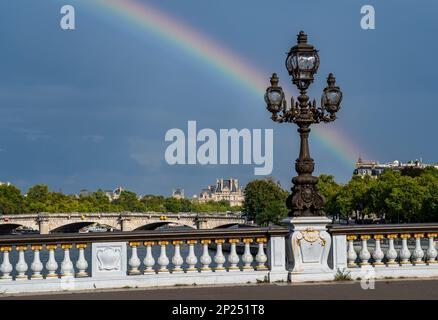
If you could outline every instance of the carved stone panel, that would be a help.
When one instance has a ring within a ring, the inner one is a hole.
[[[103,277],[126,276],[127,268],[127,248],[125,242],[111,242],[107,243],[92,243],[92,277]]]

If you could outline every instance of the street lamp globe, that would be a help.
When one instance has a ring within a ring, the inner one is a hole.
[[[311,45],[307,43],[307,36],[302,30],[297,37],[297,44],[291,48],[286,59],[286,67],[289,73],[293,79],[293,83],[297,86],[299,90],[306,90],[313,81],[313,77],[317,72],[319,65],[319,58],[318,51]]]
[[[327,82],[328,86],[324,89],[321,100],[321,104],[329,113],[333,114],[340,110],[340,104],[342,100],[342,93],[339,88],[340,87],[335,86],[335,78],[331,72],[327,78]]]
[[[271,86],[267,88],[265,95],[265,101],[267,105],[267,108],[270,112],[275,113],[279,112],[283,103],[284,99],[284,93],[281,87],[278,86],[279,79],[276,73],[274,73],[271,78],[270,80],[271,84]]]

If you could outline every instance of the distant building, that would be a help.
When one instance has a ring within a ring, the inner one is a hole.
[[[381,164],[377,161],[363,160],[360,156],[356,163],[356,167],[353,173],[353,175],[364,177],[365,176],[377,177],[379,175],[386,169],[397,171],[401,171],[405,169],[423,169],[427,167],[434,167],[438,169],[438,163],[432,164],[426,164],[422,162],[422,160],[409,161],[406,163],[396,160],[392,162]]]
[[[111,197],[109,197],[110,201],[116,200],[120,197],[121,193],[125,190],[123,188],[119,186],[120,187],[118,187],[114,190],[113,191]]]
[[[244,198],[243,191],[241,187],[239,187],[237,179],[231,179],[217,179],[216,185],[211,185],[206,188],[202,190],[197,199],[200,202],[204,202],[213,201],[218,202],[224,200],[229,202],[231,206],[239,206],[243,204]]]
[[[183,199],[185,198],[184,193],[184,189],[179,188],[175,188],[172,193],[172,197],[178,199]]]
[[[2,185],[9,186],[12,184],[9,182],[4,182],[0,181],[0,187]]]
[[[107,189],[108,190],[104,190],[105,195],[111,200],[112,200],[113,194],[113,190]]]
[[[91,196],[92,192],[86,189],[82,189],[81,191],[80,189],[79,196],[80,197],[87,197]]]
[[[121,187],[117,187],[116,189],[112,190],[105,190],[104,193],[108,198],[111,201],[115,200],[119,198],[121,193],[124,189]],[[79,194],[79,197],[87,197],[92,195],[93,193],[93,192],[86,189],[82,189]]]

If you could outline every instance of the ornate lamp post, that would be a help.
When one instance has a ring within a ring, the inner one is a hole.
[[[324,209],[325,199],[317,190],[317,177],[312,176],[314,169],[314,161],[310,156],[308,139],[311,125],[316,123],[334,121],[339,110],[342,97],[340,89],[336,86],[333,74],[329,74],[327,80],[327,86],[323,91],[320,107],[315,100],[311,101],[305,92],[313,81],[320,62],[318,52],[313,46],[307,43],[307,36],[302,30],[298,35],[298,43],[290,49],[286,59],[286,67],[292,78],[292,82],[300,92],[296,102],[291,97],[291,103],[288,107],[283,89],[278,85],[279,79],[275,73],[270,77],[271,86],[267,88],[265,96],[267,108],[272,114],[272,120],[280,123],[285,122],[297,124],[300,137],[300,154],[294,165],[298,175],[292,179],[293,184],[292,191],[286,202],[290,210],[289,214],[290,218],[285,221],[290,224],[292,232],[287,242],[289,252],[292,256],[288,255],[288,265],[294,267],[290,272],[290,279],[303,280],[308,279],[310,273],[313,280],[333,280],[334,271],[328,267],[328,257],[331,245],[331,238],[327,231],[327,225],[332,221],[325,216]]]
[[[301,91],[295,103],[292,96],[290,105],[288,107],[283,89],[278,85],[279,79],[275,73],[270,77],[271,86],[267,88],[265,98],[267,108],[272,114],[272,120],[279,123],[286,122],[297,124],[301,140],[299,157],[296,161],[295,168],[298,175],[292,179],[293,185],[291,194],[287,200],[287,205],[290,210],[290,217],[309,216],[325,216],[324,209],[325,199],[318,191],[316,186],[318,178],[313,176],[314,162],[310,156],[308,140],[311,125],[315,123],[334,121],[342,99],[342,93],[335,83],[335,78],[331,72],[327,79],[327,87],[322,91],[321,104],[318,108],[315,99],[311,103],[305,91],[313,81],[320,63],[318,52],[313,46],[307,43],[307,36],[302,30],[298,35],[298,43],[291,48],[286,59],[286,67],[292,78],[292,83]]]

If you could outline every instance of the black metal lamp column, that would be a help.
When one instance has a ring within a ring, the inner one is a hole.
[[[271,85],[266,91],[265,98],[267,108],[272,114],[272,120],[280,123],[285,122],[297,124],[301,142],[299,157],[296,161],[295,168],[298,175],[292,179],[293,185],[291,194],[287,200],[287,205],[290,210],[289,216],[293,217],[304,216],[325,216],[324,207],[325,199],[318,191],[316,186],[318,178],[313,176],[314,162],[310,155],[308,139],[311,125],[320,122],[330,122],[335,120],[337,111],[339,111],[342,98],[342,93],[335,83],[335,78],[331,72],[327,79],[327,87],[322,91],[321,104],[318,108],[314,99],[311,103],[306,93],[308,88],[313,81],[313,77],[317,72],[320,63],[318,52],[313,46],[307,43],[307,36],[302,30],[298,35],[298,43],[291,48],[286,59],[286,67],[292,78],[292,83],[301,91],[295,103],[292,96],[290,106],[288,106],[282,88],[278,85],[279,77],[274,73],[270,79]]]

